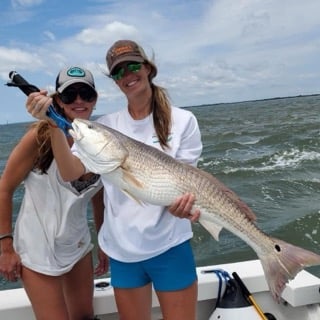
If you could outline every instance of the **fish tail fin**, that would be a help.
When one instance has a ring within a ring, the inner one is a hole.
[[[268,254],[263,254],[259,255],[268,285],[275,300],[279,302],[281,294],[288,280],[292,279],[305,267],[320,264],[320,255],[296,246],[290,244],[284,241],[278,239],[272,238],[274,245],[273,252]]]

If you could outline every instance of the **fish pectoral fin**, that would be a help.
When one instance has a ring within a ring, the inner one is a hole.
[[[200,215],[200,217],[199,221],[202,226],[211,234],[216,241],[219,241],[219,235],[223,227],[220,226],[210,221],[206,220],[202,220]]]
[[[142,206],[143,206],[143,202],[135,197],[126,190],[122,189],[120,190],[127,196],[138,204]]]
[[[122,168],[123,178],[127,183],[132,184],[136,187],[139,188],[143,188],[143,187],[142,183],[138,180],[136,178],[127,168],[123,167]]]
[[[123,165],[121,167],[122,174],[122,178],[125,183],[129,185],[133,185],[134,187],[142,189],[143,187],[142,183],[136,179],[136,177],[132,174],[127,166]],[[121,189],[123,193],[127,195],[128,197],[136,202],[140,205],[143,205],[143,202],[139,199],[132,195],[129,191],[125,189]]]

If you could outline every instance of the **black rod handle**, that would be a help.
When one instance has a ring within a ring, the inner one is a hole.
[[[15,71],[11,71],[9,74],[9,78],[11,79],[11,82],[7,83],[8,86],[16,86],[28,96],[30,93],[35,92],[39,92],[40,90],[35,86],[27,82],[20,74]]]

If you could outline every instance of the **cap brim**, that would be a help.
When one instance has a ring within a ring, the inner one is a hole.
[[[130,55],[124,55],[124,56],[117,58],[115,62],[110,66],[109,73],[111,76],[112,72],[117,65],[123,62],[130,61],[137,62],[141,62],[141,63],[145,61],[145,59],[144,58],[140,56]]]
[[[67,81],[57,89],[57,92],[61,93],[69,86],[76,83],[83,83],[87,85],[92,88],[92,89],[96,91],[95,87],[93,87],[91,83],[82,79],[76,78],[78,79],[72,79],[68,81]]]

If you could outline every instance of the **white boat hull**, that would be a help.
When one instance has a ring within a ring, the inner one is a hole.
[[[289,282],[282,295],[282,300],[279,304],[274,301],[269,292],[262,268],[259,260],[254,260],[235,263],[201,267],[197,267],[198,279],[198,302],[197,319],[201,320],[215,319],[213,315],[219,286],[219,280],[215,273],[210,272],[206,274],[204,271],[219,269],[227,271],[231,275],[234,271],[239,275],[261,309],[266,313],[271,313],[278,320],[320,320],[320,279],[304,270],[299,273],[294,280]],[[19,319],[28,320],[35,320],[29,300],[25,293],[24,289],[18,289],[6,290],[0,291],[0,319],[13,320]],[[102,284],[109,283],[109,278],[95,280],[94,304],[95,312],[99,319],[104,320],[118,319],[117,311],[113,293],[113,288],[110,286],[99,288],[98,286]],[[152,319],[158,320],[162,319],[157,296],[153,292],[153,315]],[[229,310],[222,316],[221,314],[219,320],[234,320],[234,316],[228,319],[226,315],[234,311]],[[237,314],[239,319],[241,319],[241,315],[238,310]]]

